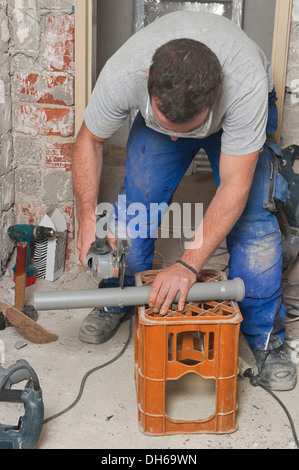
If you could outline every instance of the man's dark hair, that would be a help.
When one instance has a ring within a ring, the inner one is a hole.
[[[213,104],[217,95],[220,91],[221,87],[222,77],[221,65],[217,57],[212,50],[202,43],[198,41],[185,38],[170,41],[157,49],[153,57],[151,66],[149,71],[148,90],[150,97],[157,99],[157,106],[159,110],[169,121],[180,124],[190,121],[206,107],[210,108]]]

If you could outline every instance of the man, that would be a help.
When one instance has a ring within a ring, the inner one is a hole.
[[[132,109],[140,110],[131,129],[127,147],[126,176],[123,193],[126,202],[115,204],[115,220],[126,213],[126,223],[131,221],[127,209],[131,203],[143,203],[149,212],[150,203],[170,203],[175,190],[199,149],[203,148],[209,157],[217,186],[217,191],[204,217],[202,235],[196,234],[193,246],[183,252],[180,260],[158,274],[150,292],[149,303],[158,312],[165,313],[179,291],[178,309],[183,309],[188,290],[196,280],[196,276],[226,236],[230,255],[229,276],[243,278],[247,297],[239,304],[243,315],[242,330],[255,355],[260,374],[267,385],[276,390],[286,390],[294,387],[296,382],[296,370],[288,355],[284,338],[285,329],[284,324],[285,311],[282,299],[282,253],[279,227],[271,205],[274,199],[286,200],[287,194],[285,185],[272,187],[269,180],[272,151],[281,154],[273,138],[277,123],[273,80],[264,54],[246,34],[229,20],[217,15],[186,12],[178,12],[164,16],[131,37],[107,63],[100,75],[85,113],[85,121],[78,135],[73,164],[73,178],[79,218],[78,246],[82,265],[95,235],[96,218],[104,142],[119,129]],[[130,309],[113,308],[109,309],[95,309],[83,322],[79,337],[86,342],[103,343],[113,336],[121,323],[132,314]],[[130,239],[131,250],[127,258],[126,285],[134,285],[134,274],[151,268],[154,252],[154,239],[150,237],[151,229],[149,215],[140,228],[146,236]],[[113,286],[113,280],[107,280],[105,286]],[[112,236],[111,245],[116,244]]]

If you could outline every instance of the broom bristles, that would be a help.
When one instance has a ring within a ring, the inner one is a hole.
[[[9,305],[0,302],[0,309],[11,325],[15,327],[20,333],[32,342],[36,344],[45,344],[53,342],[58,340],[58,336],[49,332],[25,315],[19,310]]]

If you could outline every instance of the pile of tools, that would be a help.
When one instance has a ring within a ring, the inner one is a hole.
[[[55,236],[55,232],[52,228],[30,225],[15,225],[8,228],[8,233],[11,238],[17,242],[17,257],[16,264],[14,268],[15,292],[15,301],[13,306],[0,302],[0,309],[2,313],[0,317],[0,322],[2,329],[10,325],[14,326],[20,333],[24,335],[33,342],[38,344],[56,341],[58,337],[48,332],[35,323],[38,317],[37,312],[34,306],[25,305],[25,287],[34,284],[36,279],[36,270],[31,261],[35,242],[51,238]]]

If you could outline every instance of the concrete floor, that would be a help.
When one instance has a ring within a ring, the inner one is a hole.
[[[203,449],[294,449],[295,445],[288,419],[279,404],[261,388],[251,386],[248,380],[238,378],[238,410],[237,414],[238,430],[230,434],[193,434],[165,436],[146,436],[139,431],[134,376],[134,337],[124,353],[116,362],[96,371],[87,378],[81,399],[70,411],[44,425],[37,449],[93,449],[110,450],[112,456],[121,455],[120,449],[125,450],[133,457],[139,449],[149,454],[157,454],[162,449],[173,455],[177,449],[187,452]],[[116,335],[104,345],[92,345],[81,342],[78,338],[78,331],[82,321],[90,309],[40,312],[38,323],[59,336],[58,341],[47,345],[36,345],[26,340],[12,327],[0,332],[0,337],[5,343],[5,368],[21,359],[26,359],[37,373],[42,387],[46,418],[53,416],[73,403],[78,394],[82,379],[86,372],[111,360],[122,350],[128,338],[129,322],[122,324]],[[205,209],[214,194],[215,188],[212,175],[197,175],[185,176],[175,195],[175,202],[196,201],[204,202]],[[86,289],[95,288],[95,281],[89,273],[65,274],[55,283],[40,280],[26,290],[26,303],[31,304],[34,291]],[[102,200],[113,201],[122,182],[125,170],[121,159],[106,158],[102,191]],[[171,264],[180,252],[179,240],[163,240],[156,242],[155,268]],[[287,407],[299,432],[298,385],[293,391],[276,393]],[[19,417],[24,414],[23,405],[1,403],[1,423],[16,424]],[[0,281],[0,299],[5,302],[14,302],[14,284],[8,272]],[[222,270],[227,266],[227,254],[219,249],[207,266]],[[297,265],[284,282],[289,295],[298,291],[298,269]],[[248,346],[241,335],[240,342],[240,354],[255,369],[254,363]],[[299,321],[287,322],[287,337],[299,338]]]

